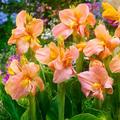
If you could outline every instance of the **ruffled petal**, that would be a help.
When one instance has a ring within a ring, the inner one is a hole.
[[[37,37],[42,33],[43,29],[43,20],[39,19],[35,19],[35,17],[33,20],[29,25],[27,29],[28,33],[32,34],[32,36]]]
[[[109,65],[110,69],[113,73],[117,73],[120,72],[120,56],[119,55],[115,55],[117,56],[113,57]]]
[[[43,64],[48,64],[50,61],[50,49],[47,47],[43,47],[45,48],[41,48],[37,50],[35,56],[38,61]]]
[[[62,23],[61,23],[57,25],[52,29],[52,32],[55,38],[63,37],[61,38],[65,39],[68,38],[73,32],[74,31]]]
[[[74,12],[74,10],[72,9],[66,9],[61,11],[60,10],[59,15],[61,22],[67,26],[69,26],[71,28],[76,25],[77,20],[76,19]]]
[[[89,14],[89,7],[85,4],[80,4],[75,8],[74,12],[75,10],[75,14],[79,22],[79,23],[83,23],[87,21],[86,20]]]
[[[95,25],[96,21],[95,16],[91,13],[90,12],[87,18],[87,24],[91,25],[93,27]]]
[[[59,83],[57,84],[61,83],[66,80],[71,79],[69,78],[73,76],[73,72],[72,68],[67,68],[65,69],[59,70],[55,70],[53,80],[54,83]]]
[[[22,10],[23,11],[19,12],[16,18],[16,26],[22,28],[20,27],[24,27],[24,25],[26,22],[26,17],[27,15],[26,11]]]
[[[104,48],[102,44],[100,43],[101,42],[96,39],[94,39],[89,41],[88,41],[85,48],[84,47],[83,51],[85,55],[85,56],[89,57],[93,55],[99,55],[100,52],[104,50]]]
[[[27,52],[29,47],[29,43],[24,39],[21,38],[21,39],[17,41],[17,52],[20,54],[26,53]]]

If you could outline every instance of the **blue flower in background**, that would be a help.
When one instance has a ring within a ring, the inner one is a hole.
[[[16,20],[17,13],[12,13],[10,17],[12,20],[13,24],[15,24]]]
[[[3,23],[7,22],[8,18],[7,19],[8,15],[5,13],[0,11],[0,24],[5,24]]]
[[[1,0],[2,3],[8,4],[12,2],[21,2],[21,0]]]
[[[9,2],[9,0],[1,0],[2,3],[8,4]]]
[[[100,13],[101,9],[101,5],[102,7],[101,2],[95,2],[93,3],[87,3],[88,6],[91,12],[97,17],[101,17],[101,11]]]

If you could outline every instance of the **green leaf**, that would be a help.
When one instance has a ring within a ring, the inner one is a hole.
[[[80,114],[75,116],[70,119],[71,120],[100,120],[100,119],[93,115],[88,113],[82,113],[84,114]]]
[[[58,120],[58,110],[57,97],[53,98],[53,99],[50,105],[50,108],[46,116],[46,120]]]
[[[13,99],[8,95],[6,93],[4,89],[4,87],[1,83],[0,86],[0,92],[2,93],[1,97],[2,101],[4,107],[10,115],[10,117],[14,120],[20,120],[21,115],[24,113],[25,109],[19,105],[18,104],[15,100],[11,100]]]
[[[99,118],[101,119],[99,120],[112,120],[111,116],[110,115],[109,111],[105,112],[104,111],[92,108],[88,108],[90,109],[86,109],[84,112],[92,114]]]

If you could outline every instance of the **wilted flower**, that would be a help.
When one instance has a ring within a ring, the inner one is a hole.
[[[26,53],[28,51],[29,47],[34,51],[35,51],[40,47],[39,42],[37,38],[42,32],[43,30],[43,21],[40,19],[32,18],[32,16],[31,16],[27,13],[25,12],[27,11],[22,11],[19,13],[18,14],[16,18],[16,24],[17,28],[12,31],[12,35],[9,40],[8,43],[9,44],[16,44],[17,46],[18,53],[23,54],[21,53]]]
[[[81,87],[83,88],[81,88],[86,97],[91,96],[93,96],[101,100],[105,99],[104,98],[103,93],[107,92],[108,94],[112,94],[113,91],[112,86],[113,82],[112,78],[109,77],[107,72],[106,70],[100,61],[96,62],[97,61],[93,61],[92,65],[90,66],[89,71],[82,72],[78,74],[78,78],[81,84]]]
[[[61,23],[55,26],[52,31],[53,31],[53,35],[57,38],[59,37],[63,37],[63,39],[65,39],[70,36],[70,35],[75,33],[76,35],[76,33],[80,35],[81,36],[85,36],[85,35],[87,32],[88,31],[86,27],[88,25],[94,26],[96,22],[96,21],[93,14],[89,11],[89,7],[85,4],[79,4],[76,8],[66,9],[59,12],[59,16],[61,21]]]

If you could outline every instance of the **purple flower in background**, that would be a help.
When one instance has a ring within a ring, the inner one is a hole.
[[[111,20],[105,19],[105,21],[107,21],[111,26],[116,27],[119,25],[119,22],[113,21],[115,20]]]
[[[86,3],[88,6],[91,12],[97,17],[101,17],[101,15],[100,11],[102,4],[101,6],[101,2],[95,2],[93,3]]]
[[[20,56],[16,55],[13,55],[10,57],[9,58],[7,62],[6,67],[7,69],[13,60],[17,60],[20,61]]]
[[[6,73],[3,78],[3,83],[6,83],[10,76],[11,74],[12,76],[11,72],[10,65],[13,60],[17,60],[20,61],[20,56],[16,55],[13,55],[10,57],[9,58],[6,65],[6,69],[7,69]]]
[[[8,80],[10,75],[7,73],[4,77],[2,81],[4,82],[2,83],[6,83]]]
[[[12,20],[13,24],[15,24],[16,20],[17,13],[12,13],[10,17]]]
[[[8,17],[7,19],[8,15],[6,13],[2,12],[0,12],[0,25],[5,23],[6,21],[7,23]]]

